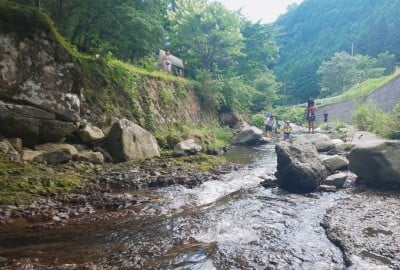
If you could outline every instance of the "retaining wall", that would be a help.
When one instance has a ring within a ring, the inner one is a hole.
[[[384,111],[387,112],[391,111],[398,102],[400,102],[400,76],[398,76],[393,79],[373,92],[366,96],[340,102],[332,104],[319,106],[319,108],[316,112],[316,120],[317,124],[321,124],[324,119],[323,114],[325,110],[328,114],[328,121],[339,120],[345,122],[351,122],[352,112],[357,105],[361,103],[371,101]]]

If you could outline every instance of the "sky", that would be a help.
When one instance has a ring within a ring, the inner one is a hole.
[[[260,18],[262,23],[271,23],[275,21],[280,15],[286,12],[287,6],[293,3],[299,4],[304,0],[215,0],[222,3],[228,10],[236,11],[242,8],[242,14],[253,22],[257,22]]]

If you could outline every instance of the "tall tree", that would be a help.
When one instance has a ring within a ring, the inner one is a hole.
[[[345,52],[335,53],[335,54],[330,61],[324,61],[318,69],[317,73],[321,76],[320,84],[322,91],[326,92],[328,95],[339,94],[348,89],[359,81],[361,77],[360,70],[357,69],[357,64],[356,59],[352,56]]]
[[[222,70],[226,72],[237,65],[236,58],[242,54],[241,50],[243,47],[243,38],[240,32],[240,21],[238,15],[233,12],[229,11],[219,3],[215,2],[209,3],[205,0],[176,0],[176,4],[177,8],[175,12],[170,12],[169,16],[171,28],[169,32],[169,38],[170,46],[174,53],[183,58],[192,72],[196,69],[204,69],[213,72],[220,73]]]

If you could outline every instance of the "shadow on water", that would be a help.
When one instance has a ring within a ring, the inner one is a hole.
[[[0,256],[9,259],[36,258],[45,265],[81,264],[90,263],[101,269],[344,269],[344,264],[341,252],[327,239],[320,223],[327,208],[343,195],[340,193],[324,195],[322,200],[321,195],[305,196],[286,193],[278,188],[266,189],[259,185],[263,177],[274,172],[276,167],[276,157],[272,145],[256,147],[238,147],[226,154],[226,158],[233,162],[248,165],[243,168],[225,175],[219,180],[211,180],[191,190],[181,186],[173,186],[153,191],[160,199],[156,202],[150,202],[144,207],[135,210],[135,214],[121,216],[111,213],[106,213],[94,223],[90,221],[49,232],[43,230],[15,232],[6,236],[0,236],[0,243],[7,239],[7,245],[0,244]],[[34,237],[35,233],[40,237]]]

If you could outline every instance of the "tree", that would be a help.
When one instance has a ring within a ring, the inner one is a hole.
[[[330,61],[324,61],[318,69],[317,74],[321,76],[320,85],[322,91],[329,95],[339,94],[348,89],[355,84],[361,79],[361,75],[359,70],[357,68],[357,63],[355,58],[345,52],[335,53],[335,54]]]
[[[133,60],[138,59],[155,52],[163,45],[164,39],[164,29],[166,13],[171,1],[159,0],[142,1],[140,0],[115,0],[111,1],[107,0],[50,0],[46,1],[42,1],[42,7],[54,21],[56,26],[63,35],[82,52],[105,54],[109,52],[124,60]],[[23,2],[28,0],[17,0]]]
[[[240,22],[238,14],[230,11],[223,7],[222,4],[215,2],[208,3],[204,0],[176,0],[176,12],[169,12],[169,16],[171,28],[169,32],[169,42],[172,52],[184,59],[187,64],[186,66],[193,71],[196,69],[205,69],[211,72],[215,72],[220,73],[223,69],[226,74],[231,69],[237,65],[236,57],[241,56],[243,47],[243,38],[240,32]]]
[[[396,60],[395,55],[390,53],[386,51],[387,52],[385,52],[378,54],[375,64],[375,67],[380,67],[385,68],[384,75],[387,75],[393,73],[396,67]]]

